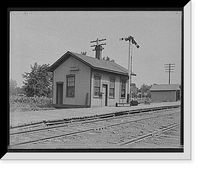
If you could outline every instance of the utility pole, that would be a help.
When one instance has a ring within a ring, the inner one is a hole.
[[[106,43],[105,43],[100,44],[99,42],[107,40],[105,39],[98,39],[97,37],[97,40],[91,41],[90,42],[90,43],[94,43],[95,42],[97,44],[90,46],[92,47],[96,47],[104,45],[106,45]],[[95,49],[92,50],[95,51]]]
[[[102,45],[106,45],[106,43],[102,43],[100,44],[99,42],[107,40],[105,39],[98,39],[97,37],[97,40],[91,41],[89,42],[91,43],[95,43],[97,44],[90,46],[92,47],[96,47],[92,50],[95,51],[96,51],[95,55],[95,59],[96,58],[100,60],[102,59],[102,51],[104,48],[103,49]]]
[[[129,78],[128,82],[127,97],[127,103],[130,103],[130,91],[131,77],[131,72],[132,74],[131,69],[131,64],[132,66],[131,61],[132,60],[130,52],[131,52],[131,44],[133,44],[138,48],[140,47],[134,39],[134,37],[130,36],[126,37],[128,38],[121,38],[118,40],[122,40],[129,41],[129,46],[128,61],[128,78]]]
[[[165,68],[165,72],[169,73],[169,85],[170,83],[170,77],[171,79],[170,74],[174,72],[173,69],[174,71],[175,64],[170,63],[168,64],[164,64]]]

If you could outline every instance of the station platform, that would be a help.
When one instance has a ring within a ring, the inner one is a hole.
[[[40,122],[45,121],[58,120],[74,118],[81,117],[87,117],[97,115],[101,115],[106,114],[119,112],[123,111],[134,110],[145,108],[152,108],[156,107],[169,106],[180,105],[180,102],[164,102],[162,103],[152,103],[148,105],[142,104],[137,105],[139,106],[125,107],[102,107],[86,108],[82,108],[64,109],[48,110],[36,111],[16,112],[11,112],[9,118],[10,122],[10,126],[13,126],[11,127],[27,124]]]

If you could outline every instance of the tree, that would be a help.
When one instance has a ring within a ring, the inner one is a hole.
[[[150,97],[151,95],[150,94],[150,90],[148,90],[152,87],[151,86],[150,84],[149,86],[144,84],[142,86],[141,84],[140,90],[142,97]]]
[[[17,95],[17,82],[15,80],[11,79],[9,83],[10,95],[12,96],[13,95]]]
[[[17,92],[18,96],[20,94],[26,94],[26,93],[23,87],[17,87]]]
[[[52,73],[48,72],[48,70],[49,64],[38,65],[37,63],[34,63],[33,67],[31,64],[31,72],[29,73],[25,72],[25,74],[22,74],[23,78],[25,78],[25,81],[23,82],[24,86],[23,87],[25,91],[27,96],[29,97],[38,96],[48,96],[51,94],[52,86]]]
[[[88,53],[86,52],[81,52],[82,55],[86,55]]]
[[[132,98],[136,98],[137,97],[138,89],[139,88],[137,88],[135,83],[131,83],[130,85],[131,97]]]

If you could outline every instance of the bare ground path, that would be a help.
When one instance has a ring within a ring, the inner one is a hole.
[[[149,105],[139,104],[138,106],[128,107],[105,107],[87,108],[61,109],[51,110],[37,111],[17,112],[10,112],[10,118],[9,116],[10,122],[10,126],[16,126],[24,124],[28,124],[38,122],[52,120],[58,120],[71,118],[82,117],[98,115],[104,114],[117,112],[129,110],[135,110],[143,108],[150,108],[164,106],[176,105],[180,105],[180,102],[166,102],[162,103],[153,103]]]

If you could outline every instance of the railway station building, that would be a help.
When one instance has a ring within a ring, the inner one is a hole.
[[[128,70],[116,63],[112,61],[103,60],[101,56],[102,48],[96,48],[96,52],[95,57],[92,57],[68,51],[54,63],[50,66],[49,71],[53,73],[53,103],[54,107],[84,107],[115,106],[116,103],[126,103],[127,99],[128,72]]]
[[[153,85],[150,89],[151,94],[151,98],[152,102],[165,102],[169,101],[172,102],[180,100],[180,85],[178,84],[155,84],[157,85]]]

